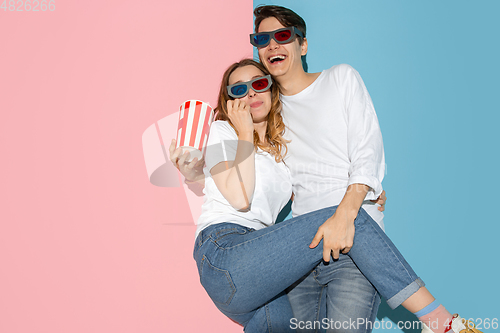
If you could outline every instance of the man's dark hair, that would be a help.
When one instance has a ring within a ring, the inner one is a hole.
[[[274,17],[285,27],[289,27],[293,26],[299,29],[303,34],[306,38],[306,24],[304,20],[297,14],[293,11],[287,8],[279,6],[271,5],[264,5],[258,7],[254,9],[255,21],[254,20],[255,28],[255,32],[258,32],[259,24],[265,19],[270,17]],[[300,46],[303,42],[303,37],[297,36]]]

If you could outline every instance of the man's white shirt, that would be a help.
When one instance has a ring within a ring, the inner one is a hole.
[[[370,201],[377,198],[382,192],[382,182],[385,172],[385,161],[382,137],[377,117],[369,94],[358,72],[349,65],[342,64],[323,71],[313,83],[298,94],[290,96],[281,96],[283,107],[283,116],[286,127],[285,138],[292,141],[288,144],[288,153],[284,161],[290,169],[295,197],[292,207],[292,215],[296,216],[327,207],[339,204],[346,192],[348,186],[352,184],[364,184],[371,187],[362,206],[383,229],[383,213],[377,210],[378,206]]]

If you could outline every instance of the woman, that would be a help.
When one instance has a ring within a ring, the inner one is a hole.
[[[320,263],[323,257],[322,246],[308,247],[321,224],[334,213],[336,207],[327,208],[291,219],[274,225],[278,214],[288,201],[292,193],[290,176],[283,159],[286,154],[286,143],[282,136],[285,128],[280,114],[279,88],[262,65],[248,58],[229,67],[224,74],[219,95],[216,120],[211,127],[205,161],[205,199],[198,224],[194,253],[202,285],[221,312],[244,326],[246,332],[293,331],[290,326],[292,315],[284,290]],[[355,223],[356,231],[353,246],[348,254],[367,278],[384,298],[394,300],[416,314],[424,322],[440,321],[441,326],[448,320],[456,332],[466,328],[458,315],[451,321],[451,316],[432,296],[376,222],[362,209]],[[170,148],[171,158],[177,166],[179,153]],[[433,332],[425,326],[424,332]]]

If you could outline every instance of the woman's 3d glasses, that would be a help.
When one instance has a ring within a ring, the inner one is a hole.
[[[272,83],[271,75],[267,75],[265,76],[256,78],[250,81],[246,82],[239,82],[232,85],[227,85],[227,91],[229,95],[234,98],[241,98],[247,95],[250,88],[257,93],[267,91],[271,87]]]
[[[251,44],[257,47],[263,47],[267,46],[270,42],[272,37],[278,44],[285,44],[291,42],[295,37],[296,34],[303,38],[304,36],[302,32],[295,27],[286,27],[288,28],[283,28],[268,32],[255,33],[250,35],[250,40]]]

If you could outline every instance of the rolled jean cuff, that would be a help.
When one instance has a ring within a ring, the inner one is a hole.
[[[416,279],[416,280],[409,284],[409,285],[389,299],[388,298],[387,303],[391,309],[394,309],[400,305],[407,299],[422,287],[424,287],[425,283],[419,278]]]

